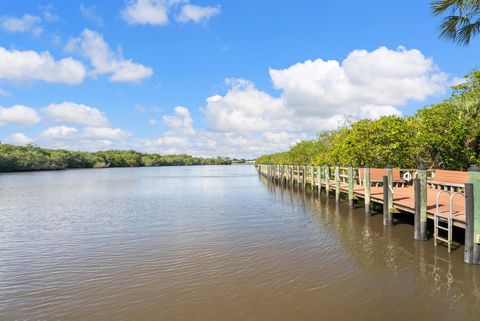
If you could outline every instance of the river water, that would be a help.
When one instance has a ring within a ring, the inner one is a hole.
[[[383,228],[381,214],[365,218],[363,208],[350,210],[345,203],[336,206],[335,201],[276,186],[259,177],[252,166],[240,166],[169,167],[149,168],[81,170],[4,174],[0,175],[0,320],[324,320],[480,320],[480,267],[463,264],[463,248],[457,249],[449,256],[445,247],[434,248],[432,241],[413,241],[413,227],[407,223]]]

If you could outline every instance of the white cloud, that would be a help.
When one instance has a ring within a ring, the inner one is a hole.
[[[86,73],[84,66],[78,61],[71,58],[66,58],[59,60],[55,60],[49,52],[24,51],[14,50],[10,50],[0,47],[0,80],[20,81],[39,80],[55,83],[77,84],[82,82]]]
[[[162,117],[164,124],[168,127],[173,131],[187,134],[191,134],[195,132],[192,127],[193,121],[189,111],[186,107],[178,106],[174,108],[175,112],[174,115],[166,115]]]
[[[113,52],[100,34],[88,29],[84,29],[80,38],[75,38],[70,40],[65,48],[66,51],[79,53],[90,61],[93,68],[93,75],[111,74],[109,79],[114,82],[137,82],[154,74],[152,68],[133,62],[132,60],[124,59],[121,52]]]
[[[357,109],[381,109],[374,112],[379,115],[384,106],[399,106],[411,101],[421,101],[432,95],[443,93],[448,77],[443,73],[438,71],[431,59],[426,57],[418,50],[407,50],[401,47],[396,50],[391,50],[385,47],[381,47],[371,52],[364,50],[354,50],[341,63],[333,60],[327,61],[320,59],[313,61],[306,61],[282,70],[271,69],[270,74],[275,88],[282,90],[285,104],[298,115],[326,117],[336,114],[345,114],[364,115]]]
[[[0,125],[10,124],[31,125],[38,123],[41,119],[35,109],[26,106],[20,105],[15,105],[8,108],[0,107]]]
[[[139,24],[164,25],[168,23],[168,1],[160,0],[129,0],[127,6],[122,10],[121,14],[124,20],[129,24]]]
[[[41,18],[39,17],[28,14],[26,14],[21,17],[4,16],[0,17],[0,27],[5,30],[11,32],[32,32],[35,36],[39,36],[43,31],[41,24]]]
[[[48,116],[52,118],[57,122],[62,123],[78,124],[83,125],[94,127],[100,127],[108,125],[108,120],[105,114],[99,110],[95,108],[84,105],[71,102],[65,102],[58,104],[51,104],[42,110]]]
[[[426,57],[419,50],[407,50],[401,47],[396,50],[392,50],[382,47],[370,52],[359,50],[352,51],[344,61],[309,60],[282,70],[270,69],[270,75],[275,88],[281,90],[281,97],[275,97],[257,89],[246,80],[228,81],[229,88],[225,96],[217,95],[207,98],[207,104],[204,110],[210,128],[216,131],[243,133],[287,130],[294,131],[317,132],[321,130],[335,128],[341,120],[350,117],[354,119],[365,118],[377,118],[384,115],[401,115],[400,106],[410,101],[421,101],[432,95],[443,93],[447,82],[447,76],[436,68],[432,60]]]
[[[179,22],[184,23],[191,22],[198,23],[202,21],[206,21],[210,18],[220,13],[220,6],[201,6],[190,4],[188,0],[130,0],[121,12],[122,18],[129,24],[152,25],[161,26],[166,25],[169,21],[169,16],[172,11],[174,11],[175,19]]]
[[[4,142],[9,144],[18,145],[27,145],[33,143],[33,140],[24,134],[22,133],[15,133],[6,137],[3,141]]]
[[[157,125],[157,120],[153,118],[149,118],[151,119],[147,119],[149,120],[147,121],[150,126],[154,126]]]
[[[176,146],[174,147],[183,146],[187,146],[189,145],[189,141],[187,137],[177,136],[163,136],[165,137],[161,137],[156,140],[152,143],[156,146]]]
[[[77,137],[78,130],[76,128],[63,126],[56,126],[54,127],[50,127],[45,130],[41,133],[41,137],[45,139],[52,140],[61,140],[72,139]]]
[[[204,7],[190,4],[185,4],[182,8],[179,14],[176,16],[176,20],[183,23],[192,22],[197,23],[208,20],[212,17],[220,13],[220,6],[213,7],[207,6]]]
[[[84,129],[82,134],[82,138],[88,139],[103,140],[122,140],[127,138],[132,135],[128,132],[118,128],[98,127],[88,127]]]
[[[80,6],[80,11],[83,16],[88,20],[94,23],[98,26],[102,27],[104,22],[102,17],[98,15],[96,11],[96,7],[94,5],[90,6],[86,6],[82,4]]]
[[[204,110],[210,128],[216,131],[231,132],[257,132],[269,130],[271,126],[281,128],[289,124],[288,117],[291,112],[287,110],[282,103],[281,99],[275,98],[264,92],[257,90],[253,84],[247,81],[240,79],[241,80],[228,79],[226,84],[230,85],[228,92],[224,96],[216,95],[207,98],[207,105]]]

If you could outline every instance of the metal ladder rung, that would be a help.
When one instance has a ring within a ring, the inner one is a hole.
[[[449,231],[449,228],[448,227],[444,227],[436,225],[435,227],[438,229],[443,229],[441,230]]]
[[[449,240],[439,236],[436,236],[436,239],[442,241],[446,243],[450,243],[450,241]]]

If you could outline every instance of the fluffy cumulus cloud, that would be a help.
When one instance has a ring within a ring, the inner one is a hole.
[[[186,134],[193,134],[194,132],[192,125],[193,124],[193,120],[188,109],[181,106],[177,106],[174,110],[174,115],[163,115],[162,119],[164,123],[171,131],[178,132]]]
[[[288,122],[288,111],[282,103],[281,99],[275,98],[264,92],[260,91],[251,83],[245,80],[239,79],[227,79],[226,83],[229,87],[228,92],[224,95],[215,95],[207,98],[207,105],[204,110],[210,128],[216,131],[231,132],[256,132],[267,131],[273,127],[278,128],[283,128]]]
[[[77,53],[88,59],[93,68],[93,76],[105,74],[110,74],[110,80],[114,82],[137,82],[153,75],[153,69],[151,68],[124,58],[121,52],[114,52],[99,33],[88,29],[84,29],[80,37],[76,38],[70,40],[65,48],[67,52]]]
[[[229,81],[229,88],[226,94],[209,97],[204,110],[211,129],[216,131],[241,133],[252,132],[264,132],[268,130],[307,131],[317,131],[334,128],[347,116],[354,119],[365,118],[377,118],[384,115],[401,115],[400,106],[411,101],[421,101],[432,95],[443,93],[448,77],[438,70],[431,59],[424,56],[419,50],[408,50],[402,47],[393,50],[381,47],[371,52],[360,50],[353,51],[341,62],[333,60],[327,61],[320,59],[298,63],[285,69],[270,69],[269,73],[275,88],[281,91],[281,95],[276,97],[255,88],[253,84],[243,81]]]
[[[38,123],[41,119],[39,115],[35,109],[22,105],[13,105],[15,106],[5,108],[0,106],[0,125],[11,124],[27,125],[28,126]]]
[[[198,23],[208,20],[212,17],[220,13],[220,6],[211,7],[207,6],[203,7],[197,5],[187,4],[182,7],[180,12],[176,17],[176,21],[183,23],[191,22]]]
[[[220,6],[211,7],[209,6],[202,6],[191,4],[186,0],[130,0],[121,12],[121,16],[128,24],[151,25],[156,25],[160,26],[165,25],[169,22],[169,16],[172,12],[176,12],[175,16],[176,20],[183,23],[190,22],[198,23],[207,20],[213,16],[220,13]]]
[[[71,124],[76,124],[88,126],[93,127],[100,127],[108,125],[108,120],[105,114],[98,109],[86,105],[69,102],[65,102],[57,104],[51,104],[43,109],[43,113],[58,123]]]
[[[5,138],[3,141],[4,142],[9,144],[18,145],[27,145],[33,143],[33,140],[24,134],[22,133],[13,133]]]
[[[130,0],[126,6],[121,13],[122,16],[125,21],[130,24],[140,24],[163,25],[168,22],[168,9],[169,1],[159,0]]]
[[[38,37],[43,31],[41,23],[41,17],[35,16],[28,14],[26,14],[21,17],[5,16],[0,17],[0,27],[4,30],[10,32],[21,32],[19,33],[31,32]]]
[[[70,57],[59,60],[55,60],[49,52],[37,52],[32,50],[26,51],[14,50],[10,50],[0,47],[0,80],[17,81],[25,81],[40,80],[52,83],[56,83],[77,84],[82,82],[86,73],[84,66],[78,61]]]
[[[381,47],[371,52],[364,50],[356,50],[351,52],[346,59],[341,62],[332,60],[326,61],[319,59],[296,64],[286,69],[280,70],[270,69],[270,76],[275,87],[283,91],[283,99],[285,104],[299,115],[326,117],[336,114],[345,114],[350,113],[354,116],[362,117],[366,114],[382,115],[393,111],[393,106],[402,105],[409,101],[420,101],[431,95],[441,93],[444,89],[447,79],[446,75],[438,71],[430,58],[425,57],[419,50],[407,50],[401,47],[396,50]]]
[[[41,132],[41,136],[43,139],[50,140],[68,140],[73,139],[78,137],[78,131],[76,128],[64,126],[53,126],[55,127],[50,127]]]
[[[82,138],[86,139],[103,140],[122,140],[127,138],[132,135],[128,132],[118,128],[100,127],[88,127],[84,129],[82,134]]]

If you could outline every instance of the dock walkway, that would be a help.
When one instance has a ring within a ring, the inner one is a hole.
[[[310,188],[312,192],[334,194],[337,201],[340,201],[341,195],[347,195],[350,207],[362,201],[365,206],[365,214],[370,215],[372,202],[382,205],[385,225],[393,225],[393,213],[406,213],[414,215],[415,229],[415,239],[422,240],[427,240],[427,220],[434,220],[434,233],[435,245],[438,240],[448,243],[449,252],[454,227],[465,229],[465,263],[471,263],[480,264],[480,167],[472,166],[468,172],[437,170],[428,170],[422,166],[418,169],[368,168],[341,167],[337,166],[291,165],[268,165],[256,164],[259,173],[280,184],[306,190]],[[448,238],[442,235],[440,230],[448,231]]]

